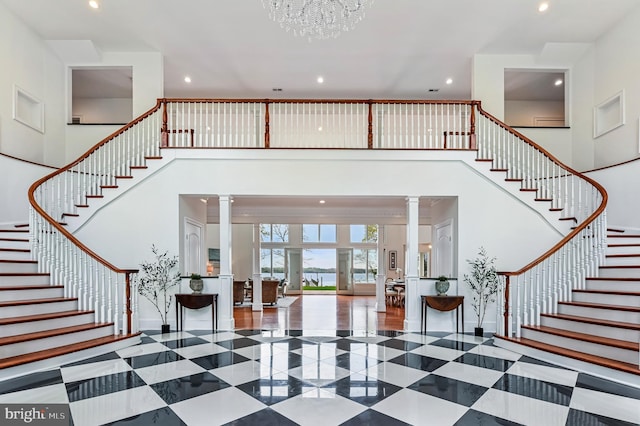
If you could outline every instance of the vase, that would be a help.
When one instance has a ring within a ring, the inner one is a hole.
[[[483,335],[483,328],[481,327],[475,327],[474,330],[474,335],[477,336],[482,337]]]
[[[166,334],[170,332],[170,325],[168,324],[162,324],[161,326],[161,330],[162,334]]]
[[[189,285],[193,292],[193,294],[199,294],[202,292],[203,288],[203,281],[202,279],[198,280],[194,279],[191,279]]]
[[[435,286],[436,291],[438,296],[445,296],[447,291],[448,291],[450,285],[448,281],[436,281]]]

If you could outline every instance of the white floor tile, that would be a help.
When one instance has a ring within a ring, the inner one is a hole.
[[[431,373],[442,376],[490,388],[503,376],[503,372],[455,362],[450,362],[435,370]]]
[[[631,398],[614,395],[583,388],[575,388],[573,392],[570,407],[575,409],[626,421],[631,423],[640,424],[640,401]]]
[[[363,336],[359,336],[355,335],[348,338],[351,340],[354,340],[359,342],[371,344],[376,344],[390,339],[390,338],[386,336],[375,335],[371,336],[369,335]]]
[[[207,343],[203,344],[190,346],[174,349],[174,351],[183,357],[190,359],[218,353],[223,352],[228,350],[214,343]]]
[[[110,360],[61,368],[61,372],[63,379],[66,383],[118,373],[131,370],[132,368],[128,363],[121,359],[116,359],[114,360]]]
[[[412,390],[406,389],[402,389],[370,408],[392,417],[413,425],[452,425],[461,417],[465,414],[468,408],[443,399]]]
[[[376,359],[382,361],[386,361],[395,358],[400,355],[404,354],[405,352],[397,349],[371,344],[364,347],[358,348],[350,352],[357,354]]]
[[[304,357],[316,360],[320,360],[338,356],[339,355],[346,353],[346,351],[337,348],[335,343],[323,343],[316,345],[305,345],[301,348],[292,352],[300,354]]]
[[[444,339],[452,340],[469,343],[481,344],[490,339],[483,337],[466,334],[454,333],[444,337]]]
[[[367,408],[362,405],[323,389],[313,389],[302,394],[271,406],[273,410],[285,416],[299,424],[307,426],[317,426],[337,425],[359,414]]]
[[[294,368],[288,371],[289,375],[319,387],[332,383],[350,375],[350,371],[345,369],[327,364],[320,361],[315,361],[313,362],[304,364],[300,367]]]
[[[209,393],[196,397],[181,401],[170,406],[173,411],[188,425],[219,425],[227,423],[265,408],[265,404],[262,403],[238,389],[230,387],[218,391]]]
[[[397,337],[394,339],[423,344],[428,344],[440,339],[439,337],[435,337],[422,334],[406,334]]]
[[[118,350],[116,352],[118,355],[124,358],[144,355],[152,353],[156,353],[169,350],[166,346],[160,343],[151,343],[147,344],[137,345]]]
[[[4,404],[15,403],[32,403],[36,404],[55,403],[62,403],[67,404],[69,401],[67,391],[65,385],[61,383],[62,384],[57,384],[19,391],[0,395],[0,403]]]
[[[102,424],[129,417],[166,406],[165,402],[148,386],[142,386],[97,397],[78,401],[70,403],[70,408],[75,425],[89,426]]]
[[[153,384],[205,372],[206,370],[189,360],[181,360],[175,362],[167,363],[136,369],[136,373],[148,384]]]
[[[235,386],[275,374],[281,373],[282,371],[276,369],[272,366],[252,360],[245,362],[239,363],[215,369],[209,370],[211,373],[233,386]]]
[[[466,352],[437,346],[430,345],[426,345],[415,349],[409,352],[412,353],[448,361],[451,361],[465,354]]]
[[[507,373],[524,377],[531,378],[547,382],[559,384],[572,387],[575,386],[578,376],[578,372],[563,369],[523,362],[516,362],[507,372]]]
[[[548,402],[502,391],[495,389],[490,389],[470,408],[492,415],[519,423],[530,425],[561,426],[565,425],[570,407],[555,404]]]
[[[245,357],[253,360],[265,358],[268,358],[277,354],[283,354],[287,353],[288,346],[281,344],[277,343],[269,344],[271,343],[262,344],[250,346],[232,350],[236,353]]]
[[[199,337],[185,331],[179,331],[177,332],[173,332],[148,336],[154,340],[161,342],[182,339],[188,338]]]
[[[467,352],[470,353],[502,359],[513,361],[517,361],[522,355],[510,351],[505,349],[493,346],[485,345],[479,345],[472,349]]]
[[[364,371],[360,372],[360,374],[365,374],[370,377],[392,384],[403,387],[409,386],[429,374],[428,372],[412,368],[407,367],[393,363],[383,362],[379,364],[371,367]]]
[[[209,335],[207,335],[197,336],[205,340],[212,342],[217,342],[230,340],[243,337],[242,335],[234,333],[229,331],[230,332],[224,332],[216,333]]]

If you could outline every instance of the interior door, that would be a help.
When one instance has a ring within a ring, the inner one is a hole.
[[[353,294],[353,248],[339,248],[337,251],[337,294],[342,294],[349,295]]]
[[[285,248],[285,276],[289,283],[287,287],[287,293],[296,294],[301,294],[302,270],[302,248]]]
[[[203,237],[203,230],[204,226],[200,223],[189,218],[185,218],[184,227],[184,261],[185,269],[183,272],[187,275],[194,273],[202,275],[206,275],[203,259],[203,249],[202,245]]]
[[[435,226],[434,250],[434,269],[432,276],[438,276],[443,275],[447,277],[453,277],[453,243],[452,238],[453,228],[451,220],[448,220]]]

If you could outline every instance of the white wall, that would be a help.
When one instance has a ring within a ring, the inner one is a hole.
[[[55,168],[46,167],[11,158],[4,155],[0,155],[0,181],[4,183],[0,187],[0,224],[28,223],[29,217],[29,205],[27,192],[32,183],[55,170]]]
[[[72,104],[72,116],[81,116],[81,123],[97,123],[126,124],[133,120],[132,101],[130,98],[74,98]]]
[[[326,151],[307,152],[296,150],[226,150],[222,152],[178,152],[174,154],[201,157],[190,159],[177,159],[97,213],[78,233],[78,237],[105,258],[120,267],[132,267],[148,256],[151,243],[175,253],[179,252],[179,227],[178,194],[289,195],[363,196],[372,195],[400,196],[410,194],[420,196],[458,196],[458,275],[465,272],[464,259],[473,257],[479,246],[484,245],[491,254],[497,256],[500,270],[518,269],[558,241],[558,234],[539,215],[491,184],[461,161],[453,160],[461,153]],[[308,170],[324,170],[323,179],[303,180],[298,179]],[[140,319],[153,321],[156,313],[142,305]],[[439,155],[443,160],[424,162],[432,155]],[[201,158],[206,155],[219,157],[215,159]],[[221,306],[227,305],[222,295]],[[162,153],[167,159],[171,151]],[[236,170],[245,170],[241,175]]]
[[[133,78],[132,85],[133,102],[132,107],[132,117],[137,117],[153,107],[158,99],[163,97],[163,59],[161,53],[151,52],[103,52],[100,62],[92,63],[66,63],[67,110],[69,115],[71,114],[71,68],[75,67],[108,66],[127,66],[132,67]],[[66,129],[67,149],[66,161],[71,162],[100,141],[122,126],[109,126],[97,125],[87,126],[67,125]],[[70,115],[65,119],[70,122]]]
[[[564,102],[560,101],[523,101],[511,100],[505,102],[505,123],[511,126],[536,126],[535,117],[558,118],[564,120],[565,109],[564,108]],[[555,126],[560,127],[564,126],[564,122]]]
[[[64,135],[64,89],[65,85],[63,65],[38,35],[29,28],[0,3],[0,59],[2,63],[0,70],[0,140],[0,152],[31,161],[58,166],[63,165],[65,156]],[[44,133],[39,132],[13,119],[13,106],[14,84],[44,103],[45,114]]]

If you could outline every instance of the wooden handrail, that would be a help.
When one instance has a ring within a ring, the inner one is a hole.
[[[173,103],[181,102],[198,103],[271,103],[327,103],[350,104],[354,103],[367,104],[440,104],[450,104],[477,105],[480,101],[468,100],[386,100],[364,99],[274,99],[264,98],[260,99],[252,98],[170,98],[163,98],[158,101]]]

